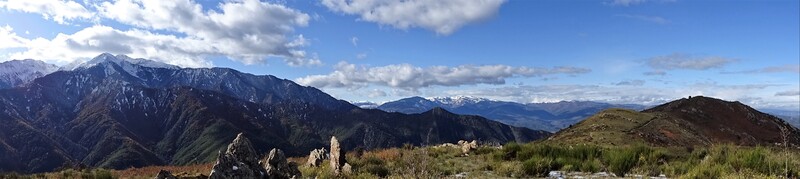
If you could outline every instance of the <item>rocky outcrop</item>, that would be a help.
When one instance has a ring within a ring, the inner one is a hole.
[[[266,171],[267,178],[274,179],[281,179],[300,178],[302,173],[297,169],[297,165],[293,163],[288,162],[283,152],[279,149],[272,149],[269,153],[267,157],[261,162],[263,165]]]
[[[178,179],[168,171],[164,170],[160,170],[158,174],[156,175],[155,179]]]
[[[341,168],[344,163],[346,163],[345,157],[342,155],[340,146],[338,141],[335,136],[332,136],[330,143],[331,147],[330,152],[330,165],[334,173],[338,175],[341,171],[342,168]]]
[[[256,152],[254,150],[250,141],[240,132],[224,153],[220,152],[217,160],[211,171],[209,178],[214,179],[237,178],[260,178],[264,177],[266,172],[263,167],[259,164]]]
[[[336,176],[342,173],[350,173],[352,169],[351,169],[350,165],[346,163],[346,160],[339,143],[335,136],[334,135],[331,139],[330,163],[332,170]]]
[[[311,151],[308,157],[308,159],[305,165],[309,167],[318,167],[323,161],[323,160],[327,159],[327,152],[325,148],[321,148],[319,149],[315,149]]]
[[[478,145],[477,141],[475,140],[470,141],[472,142],[463,141],[465,140],[461,140],[457,142],[459,143],[458,144],[461,148],[463,153],[466,154],[476,149],[477,149]]]

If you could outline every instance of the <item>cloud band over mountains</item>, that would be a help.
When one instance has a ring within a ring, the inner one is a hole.
[[[574,67],[557,67],[551,68],[529,67],[515,67],[504,65],[464,65],[453,67],[442,66],[422,67],[413,66],[409,64],[401,64],[373,67],[359,66],[345,62],[339,62],[332,73],[325,75],[313,75],[297,79],[297,82],[305,85],[323,88],[327,87],[340,88],[361,88],[370,85],[376,85],[385,86],[410,90],[433,86],[454,86],[484,84],[505,84],[507,78],[520,77],[538,77],[550,75],[562,74],[573,75],[591,72],[590,69]]]

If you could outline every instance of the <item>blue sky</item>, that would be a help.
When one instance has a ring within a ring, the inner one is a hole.
[[[234,0],[229,1],[181,0],[164,2],[145,0],[99,1],[32,1],[2,0],[0,7],[0,61],[27,58],[37,59],[61,65],[86,60],[103,52],[146,58],[187,67],[228,67],[254,74],[269,74],[319,88],[343,100],[383,102],[411,96],[444,96],[465,95],[520,102],[551,102],[563,100],[589,100],[616,103],[656,104],[690,95],[703,95],[739,101],[758,107],[800,110],[800,1],[724,1],[647,0],[569,1],[499,0],[426,1],[418,0],[403,1],[331,0],[309,1],[292,0],[280,1]]]

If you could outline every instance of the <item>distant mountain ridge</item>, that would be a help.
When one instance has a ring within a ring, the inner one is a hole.
[[[644,109],[644,106],[631,104],[622,105],[585,101],[565,101],[553,103],[533,103],[525,104],[501,101],[465,96],[458,96],[454,97],[440,97],[432,98],[412,97],[384,103],[376,108],[390,112],[399,112],[409,114],[419,113],[436,107],[440,107],[458,114],[463,114],[478,115],[507,124],[534,129],[554,132],[578,122],[591,115],[602,110],[610,108],[624,108],[638,110]]]
[[[640,112],[618,109],[611,109],[603,111],[553,135],[547,141],[557,143],[580,144],[619,145],[633,145],[641,143],[657,146],[706,146],[716,144],[728,144],[755,146],[760,145],[768,146],[788,143],[796,147],[800,145],[800,129],[792,126],[777,117],[761,112],[739,102],[731,102],[707,97],[698,96],[676,100]]]
[[[0,89],[11,88],[19,86],[27,83],[35,79],[51,73],[56,71],[58,68],[57,66],[40,61],[36,60],[27,59],[25,60],[13,60],[0,63]]]
[[[209,162],[215,158],[218,151],[238,133],[244,133],[253,143],[260,154],[272,148],[281,148],[289,155],[306,155],[311,149],[323,147],[331,136],[338,136],[344,149],[395,147],[408,143],[416,145],[433,145],[461,140],[477,140],[500,143],[512,141],[525,142],[547,137],[551,133],[509,126],[477,116],[457,115],[442,109],[433,109],[427,112],[411,115],[358,108],[345,101],[336,99],[315,88],[302,86],[291,81],[268,75],[252,75],[225,68],[204,68],[200,69],[164,67],[119,56],[103,54],[91,60],[91,65],[79,66],[73,70],[62,70],[34,79],[27,85],[0,90],[0,162],[0,172],[43,172],[79,164],[91,167],[122,168],[169,164],[178,165]]]

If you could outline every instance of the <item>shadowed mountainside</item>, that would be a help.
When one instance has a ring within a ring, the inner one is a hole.
[[[501,143],[510,141],[525,142],[548,136],[547,132],[509,126],[480,117],[456,115],[440,109],[434,109],[426,113],[410,115],[362,109],[331,97],[317,89],[298,85],[291,81],[269,76],[257,76],[223,68],[199,69],[163,68],[142,66],[109,54],[103,54],[92,60],[95,64],[68,71],[59,71],[37,79],[20,87],[0,90],[0,162],[0,171],[41,172],[80,164],[90,167],[123,168],[153,165],[179,165],[203,163],[213,160],[218,152],[239,133],[245,133],[252,141],[258,153],[265,153],[268,149],[281,148],[289,155],[305,155],[308,151],[325,146],[330,136],[337,136],[345,149],[396,147],[408,143],[418,145],[430,145],[467,139]]]

